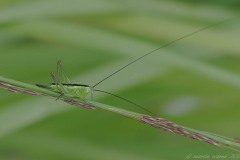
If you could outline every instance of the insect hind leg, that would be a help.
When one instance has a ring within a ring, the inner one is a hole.
[[[67,91],[60,81],[57,79],[54,73],[55,72],[51,72],[51,76],[53,80],[54,81],[56,86],[59,91],[59,92],[64,93],[68,92]]]
[[[57,63],[57,76],[60,82],[61,81],[62,83],[66,83],[70,84],[71,82],[67,75],[62,66],[62,64],[61,60],[58,60]]]

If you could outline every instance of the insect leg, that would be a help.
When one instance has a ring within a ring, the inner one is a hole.
[[[89,100],[93,100],[94,96],[94,93],[92,88],[90,86],[90,93],[91,99]]]
[[[67,75],[62,66],[62,64],[61,60],[58,60],[57,65],[57,76],[60,82],[61,81],[62,83],[71,84],[71,82]]]
[[[62,93],[56,98],[56,102],[58,100],[63,96],[64,96],[64,93]]]
[[[64,93],[68,92],[67,91],[66,89],[56,77],[54,73],[55,72],[51,72],[51,76],[53,80],[54,81],[56,86],[59,91],[59,92]]]

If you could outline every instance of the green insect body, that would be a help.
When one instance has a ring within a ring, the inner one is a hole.
[[[62,67],[61,61],[58,61],[57,64],[57,75],[56,77],[53,71],[51,74],[52,78],[54,82],[55,83],[52,83],[48,86],[37,84],[38,88],[39,87],[45,88],[61,94],[60,95],[58,98],[59,98],[64,95],[65,97],[69,97],[69,101],[70,100],[73,98],[78,98],[82,100],[88,99],[92,99],[93,97],[93,89],[92,87],[88,85],[76,84],[71,83],[71,82],[65,72]]]
[[[59,93],[63,94],[68,97],[75,98],[86,99],[90,97],[92,100],[92,95],[93,91],[91,87],[86,85],[72,84],[62,84],[61,83],[62,87],[59,86],[59,84],[52,84],[48,87],[52,90],[56,92],[61,92]]]

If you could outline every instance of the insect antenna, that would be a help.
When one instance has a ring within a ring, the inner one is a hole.
[[[172,41],[166,43],[161,46],[160,47],[153,50],[147,53],[132,61],[122,67],[109,75],[94,85],[93,86],[92,88],[94,88],[109,78],[121,71],[127,67],[142,59],[147,56],[154,53],[159,50],[161,50],[161,49],[169,46],[181,40],[191,36],[200,32],[208,29],[219,25],[224,23],[230,20],[231,19],[227,19],[222,21],[221,21],[217,23],[215,23],[211,25],[201,28],[190,33],[183,36]]]
[[[144,107],[134,102],[122,97],[112,93],[106,91],[95,89],[93,90],[99,92],[114,96],[115,97],[127,102],[134,105],[147,112],[154,116],[159,116],[157,115],[152,112],[148,110]]]

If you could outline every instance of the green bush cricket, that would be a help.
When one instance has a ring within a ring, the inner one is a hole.
[[[119,96],[112,93],[96,89],[94,88],[109,78],[123,70],[129,66],[133,64],[151,54],[152,54],[161,49],[169,46],[181,40],[191,36],[200,32],[208,29],[226,22],[226,21],[230,20],[228,19],[205,27],[199,29],[195,31],[185,35],[179,38],[169,42],[149,52],[130,62],[117,70],[101,80],[94,85],[93,86],[82,84],[74,84],[70,81],[63,68],[60,59],[57,63],[57,77],[52,71],[51,74],[54,83],[52,83],[48,86],[43,85],[41,84],[37,84],[38,87],[40,87],[54,91],[60,93],[60,95],[57,99],[64,95],[65,96],[69,98],[69,102],[68,100],[67,103],[74,104],[76,103],[70,99],[74,98],[78,98],[82,100],[83,102],[86,98],[92,100],[94,91],[100,92],[111,95],[132,104],[153,115],[157,116],[157,115],[148,110],[144,107],[136,103],[125,98]]]

